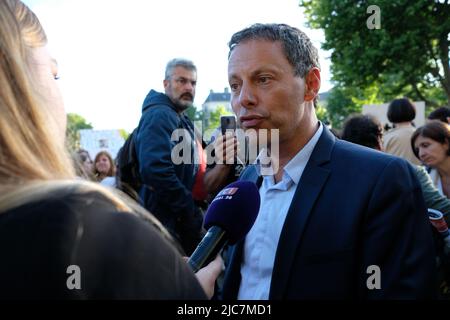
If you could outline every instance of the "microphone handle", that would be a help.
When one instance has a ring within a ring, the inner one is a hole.
[[[215,259],[220,250],[224,247],[228,240],[225,235],[226,231],[217,226],[212,226],[208,231],[199,244],[193,253],[188,260],[188,263],[194,272],[196,272],[210,262]]]

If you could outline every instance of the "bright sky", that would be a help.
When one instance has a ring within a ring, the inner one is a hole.
[[[308,30],[305,25],[306,21],[297,0],[230,0],[226,1],[174,0],[159,1],[141,0],[23,0],[37,14],[47,33],[50,51],[59,63],[59,84],[64,98],[66,111],[80,114],[97,129],[123,129],[130,131],[136,127],[140,118],[142,102],[150,89],[163,91],[162,84],[166,62],[175,57],[184,57],[192,60],[198,68],[198,80],[195,104],[199,109],[211,90],[222,92],[227,85],[227,44],[232,34],[254,23],[285,23],[299,28],[307,33],[318,49],[324,38],[322,30]],[[329,53],[320,50],[320,62],[322,69],[322,92],[331,89]]]

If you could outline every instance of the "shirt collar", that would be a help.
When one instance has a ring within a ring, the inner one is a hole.
[[[298,184],[304,169],[323,131],[323,127],[320,121],[319,126],[317,130],[313,136],[308,142],[288,163],[283,170],[284,171],[283,178],[286,174],[295,184]],[[271,160],[265,149],[262,149],[255,161],[256,166],[256,170],[259,176],[269,176],[274,174],[272,167],[264,164],[270,163]]]

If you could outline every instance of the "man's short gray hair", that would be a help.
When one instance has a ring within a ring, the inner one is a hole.
[[[165,75],[165,80],[167,80],[172,76],[173,70],[174,68],[178,67],[182,67],[188,70],[190,70],[196,72],[197,70],[196,66],[194,64],[191,60],[180,58],[176,58],[169,61],[166,66]]]
[[[284,24],[256,24],[235,33],[232,37],[229,43],[229,58],[232,51],[239,43],[251,40],[281,41],[283,47],[285,56],[294,69],[294,75],[304,78],[309,70],[314,67],[320,68],[318,55],[318,51],[314,46],[306,34],[298,29]]]

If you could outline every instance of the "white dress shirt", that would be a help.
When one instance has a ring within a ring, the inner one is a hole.
[[[244,247],[243,260],[241,266],[241,282],[238,297],[239,300],[265,300],[269,298],[269,294],[273,269],[278,243],[287,213],[303,172],[316,145],[323,131],[322,123],[314,135],[310,140],[288,163],[284,168],[282,180],[275,184],[274,175],[268,175],[264,176],[262,185],[259,190],[261,201],[260,209],[256,220],[252,228],[246,237]]]

